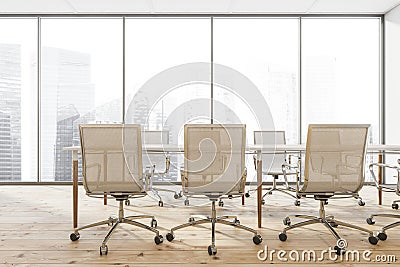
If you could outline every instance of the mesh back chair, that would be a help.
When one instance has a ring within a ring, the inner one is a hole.
[[[254,233],[253,240],[254,244],[259,244],[263,241],[257,231],[245,226],[241,225],[236,216],[216,216],[215,202],[225,195],[243,195],[246,180],[245,157],[245,125],[194,124],[185,125],[184,132],[185,139],[184,142],[184,170],[181,171],[182,183],[182,191],[185,196],[194,196],[198,195],[207,196],[211,202],[212,206],[211,215],[200,219],[194,216],[189,218],[189,222],[172,228],[166,237],[168,241],[172,241],[176,230],[191,226],[207,223],[211,223],[212,227],[212,242],[208,249],[209,255],[214,255],[218,252],[215,243],[215,224],[219,223],[236,227]]]
[[[146,196],[143,186],[143,179],[141,132],[140,125],[120,125],[114,124],[110,125],[102,124],[97,125],[79,125],[81,143],[83,184],[87,195],[93,197],[102,197],[106,194],[115,198],[119,203],[119,212],[118,217],[110,217],[109,219],[94,223],[78,228],[70,235],[70,239],[74,241],[78,240],[80,236],[79,231],[88,228],[106,224],[112,226],[102,243],[100,247],[100,255],[107,254],[108,250],[107,242],[113,232],[120,223],[125,223],[149,230],[155,233],[155,244],[162,244],[163,238],[156,229],[157,222],[153,216],[145,215],[129,216],[125,217],[123,204],[128,198]],[[151,227],[133,220],[147,218],[151,219]]]
[[[359,230],[369,234],[369,242],[372,244],[377,244],[378,240],[370,230],[348,223],[337,220],[332,216],[326,216],[324,207],[327,200],[333,196],[350,197],[354,197],[362,187],[364,182],[364,170],[366,146],[369,125],[309,125],[308,132],[305,158],[304,181],[302,185],[297,184],[297,193],[299,197],[313,196],[315,200],[320,202],[319,216],[299,215],[294,216],[306,220],[295,224],[291,224],[290,218],[286,217],[283,221],[287,226],[279,235],[280,241],[286,241],[287,237],[286,232],[292,229],[317,223],[321,223],[330,230],[330,231],[337,240],[337,244],[334,248],[337,254],[343,254],[347,245],[347,241],[341,238],[333,227],[342,226]]]
[[[164,181],[165,176],[169,173],[170,163],[170,157],[164,153],[157,153],[147,152],[143,157],[144,166],[146,166],[146,168],[150,168],[151,179],[149,179],[148,188],[147,187],[148,192],[152,192],[158,199],[159,201],[158,203],[161,208],[164,203],[161,196],[160,197],[159,191],[163,191],[175,193],[175,191],[161,188],[154,187],[153,184],[154,180]],[[143,132],[143,145],[164,145],[169,144],[169,131],[164,131],[148,130]],[[161,170],[160,166],[164,166]]]
[[[373,178],[377,181],[375,173],[374,172],[373,167],[380,167],[393,169],[397,172],[397,176],[398,180],[396,185],[393,187],[385,186],[381,185],[377,182],[376,183],[378,188],[388,192],[394,192],[400,196],[400,158],[398,161],[398,165],[391,165],[379,163],[374,163],[370,164],[369,168]],[[390,229],[395,227],[400,226],[400,220],[395,222],[387,225],[382,228],[382,229],[378,234],[378,238],[383,241],[387,239],[386,231]],[[383,214],[374,214],[367,218],[367,223],[371,225],[375,224],[374,217],[384,217],[391,218],[400,219],[400,214],[394,214],[387,213]],[[400,200],[395,200],[392,204],[392,209],[398,210],[399,204]]]
[[[263,167],[262,172],[263,175],[269,175],[273,177],[273,183],[272,187],[263,187],[262,189],[267,191],[262,197],[262,204],[265,205],[265,197],[272,194],[274,190],[275,191],[283,193],[295,199],[294,205],[299,206],[300,202],[294,193],[295,192],[295,188],[290,187],[286,176],[284,176],[284,181],[285,185],[283,188],[277,187],[277,180],[280,178],[278,177],[283,175],[282,165],[287,164],[287,158],[292,155],[288,155],[285,153],[267,154],[263,153],[262,156]],[[273,145],[286,145],[285,133],[284,131],[254,131],[254,144]],[[293,164],[293,169],[288,170],[287,175],[298,175],[297,170]],[[244,196],[249,197],[251,191],[255,191],[257,189],[253,189],[248,191]],[[254,155],[254,162],[255,168],[257,168],[256,157]]]

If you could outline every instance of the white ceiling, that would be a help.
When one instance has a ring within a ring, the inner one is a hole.
[[[384,14],[400,4],[400,0],[0,0],[0,14],[45,14],[49,13],[66,14],[119,14],[142,13],[146,14],[169,13],[208,13],[241,14],[251,13],[262,14]]]

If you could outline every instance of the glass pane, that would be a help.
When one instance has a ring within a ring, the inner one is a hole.
[[[211,33],[210,18],[128,18],[126,22],[126,122],[140,123],[145,130],[164,130],[169,131],[169,143],[183,144],[183,127],[185,123],[210,122],[210,77]],[[176,155],[171,155],[171,166],[169,174],[162,178],[168,181],[175,181],[180,180],[179,173],[179,166],[183,166],[183,158]],[[157,166],[157,170],[162,168]]]
[[[8,18],[7,19],[0,19],[0,133],[0,181],[37,181],[37,69],[37,19],[32,18],[16,19]]]
[[[216,121],[229,122],[239,122],[247,124],[247,143],[253,143],[253,130],[284,130],[286,134],[286,141],[290,144],[298,144],[298,76],[299,42],[298,19],[287,19],[277,18],[273,19],[259,18],[219,18],[214,20],[214,62],[231,68],[250,80],[248,82],[240,83],[243,79],[234,80],[233,75],[226,75],[224,69],[219,72],[217,67],[214,71],[217,85],[214,85],[214,106],[215,112],[214,117]],[[255,180],[256,176],[252,157],[249,157],[247,166],[248,170],[248,180]],[[264,121],[270,111],[274,123],[269,123]],[[219,86],[225,82],[233,87]],[[255,89],[251,86],[251,82],[255,85]],[[262,99],[258,98],[258,93]]]
[[[331,19],[325,18],[317,19],[311,18],[302,20],[302,71],[303,75],[302,82],[302,141],[305,143],[308,124],[315,123],[362,123],[371,124],[368,143],[380,143],[380,137],[379,124],[380,108],[380,18],[335,18]],[[376,161],[375,157],[367,154],[367,166],[372,161]]]
[[[71,181],[71,152],[63,151],[63,147],[75,145],[79,145],[78,125],[86,123],[122,123],[122,35],[122,19],[117,18],[101,19],[89,19],[85,18],[75,19],[42,19],[41,62],[41,161],[41,181]]]

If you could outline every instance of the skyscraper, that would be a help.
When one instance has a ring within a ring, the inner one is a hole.
[[[0,122],[1,126],[0,131],[0,169],[1,167],[0,181],[21,181],[21,47],[17,44],[0,44]]]
[[[91,82],[91,60],[89,54],[64,49],[48,47],[44,47],[42,51],[42,77],[41,104],[41,179],[44,181],[60,181],[71,180],[71,162],[66,154],[70,153],[62,150],[63,147],[72,145],[73,131],[73,121],[80,117],[81,114],[85,114],[94,108],[95,94],[94,86]]]

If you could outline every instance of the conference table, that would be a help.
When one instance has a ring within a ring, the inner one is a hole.
[[[305,152],[306,148],[305,144],[293,145],[285,144],[287,145],[246,145],[246,153],[257,155],[256,159],[257,171],[257,217],[258,227],[262,228],[262,159],[261,154],[282,153],[296,153],[301,154]],[[78,223],[78,154],[81,150],[80,146],[70,146],[63,149],[72,152],[72,162],[73,200],[73,227],[77,229]],[[378,154],[378,162],[382,163],[384,154],[400,154],[400,145],[367,145],[367,153]],[[161,145],[146,145],[142,147],[143,153],[183,153],[184,151],[183,146],[168,144]],[[379,184],[382,184],[382,169],[378,168],[378,180]],[[382,205],[382,191],[378,189],[378,204]]]

